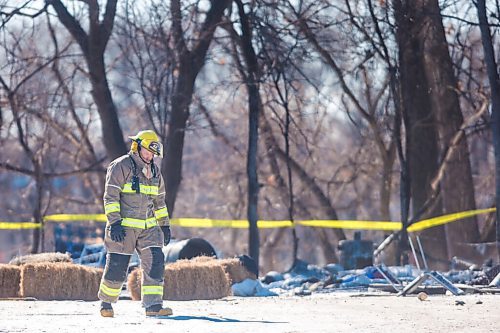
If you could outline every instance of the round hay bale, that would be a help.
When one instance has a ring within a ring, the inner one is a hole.
[[[21,276],[21,268],[17,266],[13,265],[0,264],[0,298],[19,297],[20,284]]]

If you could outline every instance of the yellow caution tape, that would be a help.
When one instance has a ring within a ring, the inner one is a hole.
[[[40,228],[42,224],[30,222],[0,222],[0,230],[3,229],[7,230],[20,229],[33,229]]]
[[[187,218],[177,218],[175,219],[171,219],[171,225],[174,225],[182,227],[197,228],[210,228],[214,227],[229,228],[248,228],[248,221],[236,220],[223,220],[209,219]]]
[[[309,227],[367,230],[389,230],[394,231],[401,230],[402,226],[402,222],[384,221],[341,220],[298,220],[296,224]],[[201,218],[175,218],[170,220],[172,225],[183,227],[198,228],[248,228],[250,223],[246,220],[228,220]],[[497,208],[490,208],[454,213],[419,221],[408,227],[408,232],[412,232],[421,231],[436,226],[460,220],[469,217],[482,214],[494,212]],[[45,222],[58,222],[62,223],[69,222],[86,221],[107,222],[105,214],[56,214],[43,217]],[[258,228],[284,228],[293,227],[294,224],[288,220],[259,220],[257,224]],[[40,228],[40,224],[31,222],[0,222],[0,229],[31,229]]]
[[[71,222],[86,221],[107,222],[107,220],[105,214],[56,214],[52,215],[48,215],[44,217],[44,221],[47,222]]]
[[[182,227],[209,228],[215,227],[224,228],[248,228],[250,223],[246,220],[221,220],[211,219],[189,218],[175,218],[171,220],[171,225],[174,225]],[[257,224],[258,228],[275,228],[292,227],[293,225],[291,221],[278,221],[258,221]]]
[[[257,223],[258,228],[276,228],[293,227],[293,225],[292,221],[288,220],[259,220]]]
[[[45,222],[57,222],[62,223],[73,222],[90,221],[103,222],[107,222],[105,214],[55,214],[53,215],[48,215],[43,218]],[[25,229],[33,229],[40,228],[42,224],[31,222],[0,222],[0,230]]]
[[[305,226],[313,227],[330,228],[348,229],[369,230],[399,230],[403,227],[401,222],[375,221],[344,220],[343,220],[302,220],[296,222],[299,224]]]
[[[408,232],[422,231],[422,230],[456,221],[473,216],[492,212],[496,211],[496,208],[489,208],[487,209],[473,210],[456,213],[449,214],[433,218],[422,220],[415,223],[408,227]]]

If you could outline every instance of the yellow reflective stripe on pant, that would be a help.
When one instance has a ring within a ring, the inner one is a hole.
[[[114,203],[109,203],[104,206],[105,212],[105,214],[109,214],[115,212],[120,212],[120,203],[116,202],[112,202]]]
[[[168,217],[169,216],[167,208],[168,207],[164,207],[159,209],[154,212],[156,218],[159,219],[164,217]]]
[[[116,289],[108,287],[102,283],[100,285],[100,291],[105,294],[111,297],[115,297],[119,296],[120,292],[121,292],[121,288]]]
[[[142,294],[145,295],[163,295],[163,291],[164,287],[162,286],[142,286]]]
[[[155,217],[151,217],[153,218],[144,219],[124,218],[122,220],[121,225],[124,226],[135,228],[144,229],[153,227],[157,225],[157,222]]]
[[[140,192],[141,194],[150,195],[158,195],[159,191],[159,187],[157,186],[153,186],[140,184]],[[121,193],[137,193],[135,192],[137,191],[132,189],[132,184],[130,183],[125,183]]]

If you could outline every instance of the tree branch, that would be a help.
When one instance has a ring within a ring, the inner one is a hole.
[[[88,36],[79,23],[67,10],[67,8],[62,4],[60,0],[46,0],[46,5],[52,5],[57,14],[60,21],[68,30],[75,39],[82,49],[82,50],[87,58],[89,55],[89,49]]]
[[[112,32],[114,24],[114,19],[116,14],[117,0],[108,0],[106,5],[106,9],[103,20],[100,26],[101,34],[103,40],[103,44],[104,49],[108,41]]]
[[[178,54],[185,54],[190,53],[186,45],[182,28],[182,17],[180,5],[180,0],[171,0],[172,27],[173,37],[175,45],[178,50]]]
[[[437,173],[431,183],[431,187],[433,191],[437,191],[438,186],[444,175],[445,171],[449,165],[449,161],[457,149],[459,141],[463,139],[465,135],[465,129],[474,123],[478,119],[482,116],[482,115],[488,108],[489,103],[487,98],[483,94],[483,102],[479,110],[474,114],[470,117],[464,121],[460,128],[452,138],[446,150],[445,155],[441,163]]]
[[[299,18],[296,23],[301,32],[305,35],[307,39],[321,56],[324,60],[335,72],[340,82],[341,86],[343,90],[354,104],[358,110],[368,121],[372,118],[370,114],[364,109],[356,98],[353,93],[348,86],[344,78],[344,75],[339,67],[333,58],[319,43],[315,37],[307,24],[303,18]]]
[[[192,51],[193,55],[193,60],[197,66],[201,66],[204,61],[204,57],[212,39],[214,33],[217,26],[221,21],[221,17],[231,1],[225,0],[211,0],[211,5],[210,9],[207,14],[204,22],[200,31],[201,33],[197,43],[194,47]]]
[[[216,124],[214,120],[213,120],[205,106],[201,101],[202,100],[198,100],[198,105],[201,112],[205,117],[209,124],[212,133],[216,138],[220,138],[224,144],[225,144],[232,149],[239,155],[243,157],[244,155],[239,149],[233,142],[234,141],[229,138],[222,132],[218,129]]]
[[[48,178],[54,178],[74,175],[76,174],[88,172],[92,171],[93,172],[105,172],[105,168],[98,166],[105,161],[107,157],[103,157],[86,167],[79,169],[63,172],[56,173],[50,172],[46,173],[46,172],[41,173],[41,176]],[[27,169],[20,167],[15,166],[11,164],[4,162],[0,162],[0,169],[3,169],[20,173],[31,176],[35,176],[35,171],[33,170]]]
[[[10,12],[0,11],[0,16],[5,16],[5,19],[3,19],[0,28],[2,28],[7,24],[10,19],[16,16],[20,16],[32,18],[33,19],[39,16],[45,12],[48,6],[47,2],[43,8],[33,14],[29,14],[22,11],[22,10],[26,8],[28,4],[32,2],[32,0],[28,0],[22,5],[16,8]]]

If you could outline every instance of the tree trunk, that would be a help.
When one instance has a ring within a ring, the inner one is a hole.
[[[248,92],[249,124],[248,142],[247,165],[248,190],[247,213],[249,224],[249,254],[255,261],[259,268],[259,249],[260,243],[257,223],[258,219],[258,201],[259,193],[258,170],[258,156],[259,118],[262,111],[262,103],[259,90],[259,79],[258,60],[253,45],[251,23],[248,16],[245,12],[244,7],[241,1],[237,0],[238,11],[241,25],[241,46],[243,57],[245,60],[247,73],[245,83]]]
[[[458,86],[448,49],[441,14],[437,0],[419,0],[417,9],[423,17],[423,24],[420,30],[420,34],[423,44],[423,59],[431,106],[431,111],[437,119],[441,156],[445,156],[446,150],[450,148],[450,139],[459,131],[463,121],[459,100],[456,91]],[[475,197],[467,141],[463,135],[450,159],[447,163],[441,184],[444,213],[446,214],[475,209]],[[458,243],[470,243],[479,241],[479,233],[476,218],[473,217],[452,223],[446,225],[448,256],[463,256],[467,257],[473,255],[464,253]]]
[[[128,151],[124,141],[123,134],[119,121],[115,104],[113,100],[107,79],[104,60],[104,54],[99,54],[88,59],[88,65],[92,89],[91,93],[99,114],[102,128],[103,143],[106,148],[107,154],[110,159],[114,159],[126,153]]]
[[[6,90],[9,103],[18,134],[19,145],[21,147],[33,166],[33,172],[32,176],[35,183],[35,200],[33,212],[33,222],[40,224],[40,228],[35,228],[33,231],[33,238],[32,242],[31,253],[38,253],[41,237],[43,230],[42,204],[43,186],[43,169],[39,158],[37,158],[36,153],[29,147],[28,140],[28,135],[25,136],[25,130],[22,125],[22,116],[20,112],[20,102],[18,101],[16,96],[6,84],[0,76],[0,81],[4,89]]]
[[[42,212],[43,180],[43,171],[39,162],[34,155],[32,160],[34,168],[35,194],[35,203],[33,213],[33,222],[38,223],[41,227],[33,229],[33,239],[31,253],[34,254],[39,252],[40,246],[43,253],[43,226],[44,228]]]
[[[123,133],[119,121],[116,109],[109,86],[106,75],[104,56],[105,50],[113,29],[117,0],[108,0],[106,3],[106,10],[100,22],[100,7],[97,1],[86,2],[88,7],[88,32],[86,32],[76,18],[70,14],[65,6],[60,0],[45,0],[46,3],[52,5],[57,14],[59,21],[63,24],[79,45],[87,63],[92,89],[91,93],[97,108],[101,121],[102,138],[107,154],[110,159],[116,158],[126,153],[127,149],[123,137]]]
[[[259,260],[259,234],[257,225],[258,217],[258,200],[259,192],[258,171],[258,165],[257,161],[258,155],[258,131],[259,115],[261,111],[261,107],[258,84],[254,84],[248,86],[249,100],[249,130],[248,145],[247,166],[248,188],[248,199],[247,214],[249,222],[249,254],[255,261],[258,268]]]
[[[179,68],[179,79],[172,100],[171,117],[169,123],[169,128],[167,140],[167,145],[165,161],[162,164],[162,172],[165,177],[165,181],[167,190],[166,197],[166,201],[170,214],[173,214],[175,207],[175,203],[182,177],[182,159],[186,128],[190,113],[189,110],[192,99],[196,77],[198,73],[194,73],[192,68],[189,63],[186,63],[189,59],[181,61]]]
[[[497,252],[498,256],[497,261],[500,260],[500,80],[496,62],[492,38],[487,19],[485,0],[478,0],[476,4],[478,12],[485,61],[487,69],[491,92],[491,108],[492,112],[491,117],[491,125],[493,136],[493,141],[495,157],[496,196],[496,231],[495,236],[497,247]]]
[[[405,117],[405,126],[407,133],[407,154],[413,214],[420,211],[431,194],[432,190],[430,184],[438,169],[438,156],[439,152],[437,142],[438,135],[434,115],[431,111],[431,103],[429,99],[427,82],[424,73],[424,65],[422,57],[423,51],[423,45],[419,35],[423,24],[423,18],[420,11],[417,12],[417,3],[413,0],[397,0],[395,4],[395,13],[397,25],[397,39],[399,50],[400,76],[402,107]],[[446,243],[446,235],[443,225],[421,232],[422,243],[425,251],[437,260],[430,263],[437,268],[439,262],[448,258]],[[438,215],[443,211],[439,202],[425,217]]]
[[[382,167],[382,177],[379,191],[380,195],[380,204],[379,208],[380,212],[380,217],[382,220],[389,221],[391,218],[390,212],[391,200],[392,185],[393,173],[393,169],[395,158],[395,145],[392,141],[389,147],[385,152],[381,151],[383,164]]]
[[[171,0],[172,26],[177,61],[179,65],[178,70],[178,81],[172,96],[171,105],[171,116],[169,122],[169,130],[167,140],[166,156],[162,168],[162,173],[165,177],[166,189],[167,190],[166,199],[167,206],[171,215],[173,215],[175,208],[175,203],[182,177],[182,159],[186,128],[189,117],[190,110],[189,110],[194,90],[195,81],[205,62],[205,58],[216,28],[220,22],[225,9],[229,6],[230,0],[212,0],[210,8],[199,32],[199,38],[192,50],[189,50],[184,37],[184,32],[182,24],[181,4],[180,0]]]

